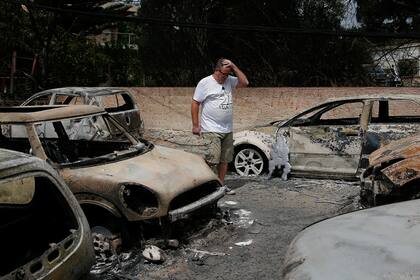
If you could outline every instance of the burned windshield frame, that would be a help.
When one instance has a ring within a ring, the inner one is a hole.
[[[111,161],[139,154],[149,150],[154,146],[144,140],[135,138],[127,131],[117,121],[107,114],[96,114],[82,117],[62,119],[33,124],[45,153],[51,163],[63,166],[92,164],[105,161]],[[86,134],[85,132],[78,134],[85,124],[89,131],[93,126],[93,130]],[[106,132],[99,137],[95,138],[99,130]],[[101,128],[95,127],[95,123],[100,123]],[[119,135],[114,135],[116,130]],[[110,133],[111,130],[110,125],[114,133]],[[80,127],[74,128],[75,124]]]

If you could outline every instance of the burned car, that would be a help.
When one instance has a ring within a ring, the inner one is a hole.
[[[171,222],[184,218],[193,212],[206,206],[214,206],[224,194],[225,190],[216,176],[200,156],[177,150],[153,145],[152,143],[134,137],[124,129],[120,123],[100,107],[85,105],[76,105],[72,106],[49,106],[0,108],[0,124],[2,128],[0,146],[6,148],[32,154],[50,163],[60,174],[75,195],[85,212],[91,226],[101,226],[113,231],[120,229],[125,222],[130,222],[161,219]],[[91,135],[101,135],[97,139]],[[117,139],[112,135],[119,135]]]
[[[0,279],[79,279],[82,275],[87,274],[95,261],[93,248],[89,226],[80,206],[74,196],[56,172],[45,162],[29,155],[8,150],[0,149],[0,237],[2,241]]]
[[[420,134],[395,141],[373,152],[369,157],[369,167],[361,174],[361,199],[362,203],[369,206],[375,205],[386,204],[385,203],[418,198],[420,194],[419,181],[420,183]]]
[[[420,253],[420,242],[418,238],[420,231],[419,219],[420,215],[420,200],[413,200],[404,202],[391,204],[349,213],[319,222],[305,229],[296,236],[289,246],[283,263],[282,274],[284,280],[305,279],[317,280],[340,279],[420,279],[420,262],[418,257]]]
[[[295,175],[321,177],[343,178],[355,179],[367,165],[367,156],[382,145],[397,139],[420,132],[420,96],[395,94],[356,96],[331,99],[321,104],[304,111],[285,121],[276,121],[266,126],[252,130],[242,131],[234,134],[235,155],[234,160],[234,169],[241,175],[258,175],[267,169],[268,162],[272,155],[272,148],[276,142],[283,141],[287,143],[289,161],[291,166],[291,173]]]
[[[137,137],[142,137],[144,130],[144,123],[141,117],[140,110],[133,97],[127,90],[115,88],[99,87],[65,87],[46,90],[33,95],[21,104],[21,106],[48,105],[93,105],[105,108],[106,111],[116,119],[133,135]]]

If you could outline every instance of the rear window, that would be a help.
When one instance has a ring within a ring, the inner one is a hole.
[[[120,93],[117,94],[101,96],[100,104],[109,112],[115,112],[134,109],[134,105],[133,102],[128,94]],[[96,97],[97,99],[100,97]]]

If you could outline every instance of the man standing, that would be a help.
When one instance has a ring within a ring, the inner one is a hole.
[[[200,135],[209,142],[208,150],[206,154],[206,161],[212,166],[217,166],[218,176],[223,185],[228,166],[228,163],[232,161],[233,157],[233,136],[232,132],[233,122],[232,91],[237,87],[246,87],[249,83],[244,73],[231,61],[227,59],[221,58],[216,63],[213,74],[202,79],[198,84],[195,90],[191,106],[192,124],[192,132],[196,135]],[[227,194],[235,194],[235,192],[226,186]],[[198,117],[200,105],[202,106],[200,122]],[[228,74],[233,71],[236,77]]]

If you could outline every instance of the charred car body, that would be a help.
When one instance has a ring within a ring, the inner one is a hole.
[[[116,88],[96,87],[66,87],[46,90],[35,94],[22,103],[21,106],[48,105],[93,105],[105,108],[108,113],[118,120],[121,125],[134,136],[141,137],[144,131],[144,124],[140,114],[140,110],[133,97],[128,91]]]
[[[392,204],[358,211],[346,214],[322,221],[307,228],[298,234],[289,246],[283,264],[282,279],[288,280],[299,279],[323,280],[336,279],[348,280],[353,279],[420,279],[419,259],[417,257],[420,253],[420,242],[418,238],[420,231],[420,225],[418,221],[420,214],[420,199],[406,202]]]
[[[79,279],[82,275],[87,274],[95,260],[89,226],[80,206],[74,196],[54,170],[42,160],[22,153],[0,149],[0,237],[2,241],[0,279]]]
[[[192,212],[205,206],[216,204],[218,199],[223,196],[225,191],[217,177],[200,156],[173,149],[156,146],[149,142],[133,137],[111,116],[105,112],[103,108],[85,105],[71,106],[10,107],[0,109],[0,125],[2,126],[1,147],[7,148],[32,154],[50,163],[64,179],[82,206],[92,227],[98,225],[111,229],[126,221],[130,222],[162,218],[172,221],[186,217]],[[98,138],[93,138],[92,135],[102,135]],[[118,135],[117,141],[114,135]]]
[[[355,179],[367,165],[367,155],[381,146],[395,140],[420,132],[420,97],[411,95],[386,94],[388,95],[376,95],[347,97],[332,99],[309,109],[285,121],[272,122],[270,125],[253,130],[239,132],[234,135],[235,155],[235,170],[242,175],[259,175],[266,168],[268,161],[271,157],[272,147],[275,142],[283,139],[287,142],[289,159],[292,168],[291,173],[297,175],[320,177],[333,177]],[[276,130],[274,134],[266,132]],[[255,163],[260,164],[254,168]]]
[[[420,134],[395,141],[373,152],[369,157],[369,167],[361,174],[361,195],[362,203],[366,205],[375,205],[402,200],[417,198],[420,193],[419,185],[420,183]]]

